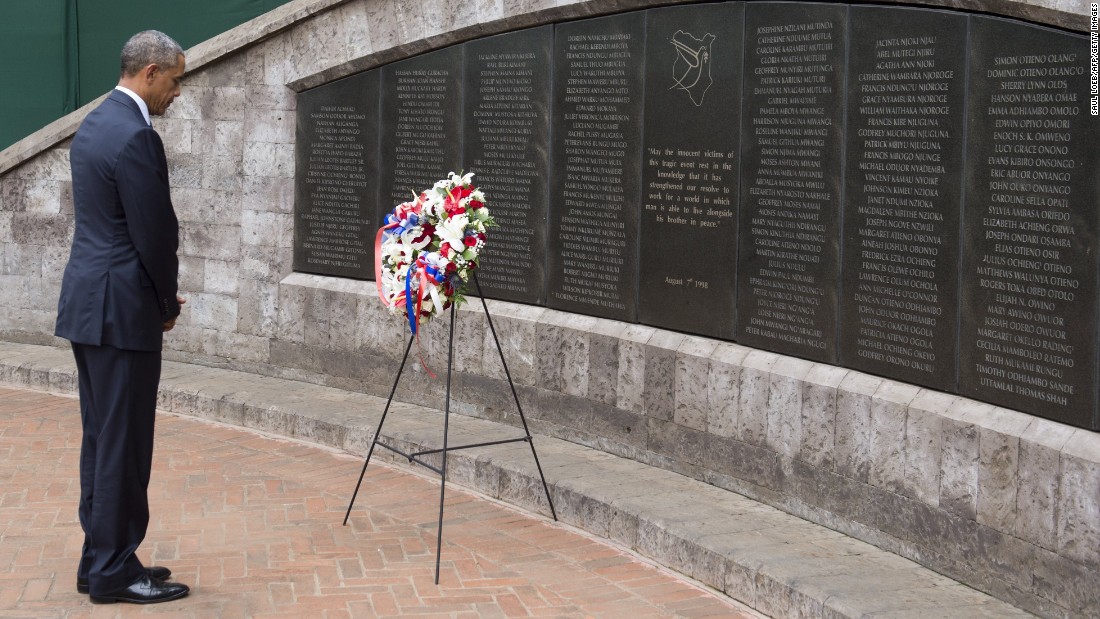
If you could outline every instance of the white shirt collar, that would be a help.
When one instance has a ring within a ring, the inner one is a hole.
[[[131,90],[123,86],[119,85],[114,88],[124,93],[131,97],[137,104],[147,124],[151,125],[151,121],[147,105],[141,97]]]

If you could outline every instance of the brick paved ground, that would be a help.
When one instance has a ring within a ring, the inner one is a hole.
[[[729,600],[581,534],[448,486],[440,586],[434,584],[438,482],[372,463],[348,527],[340,526],[362,460],[328,450],[183,417],[159,416],[151,496],[152,523],[140,555],[147,563],[171,566],[179,581],[192,585],[192,595],[181,601],[149,606],[94,605],[75,591],[74,570],[82,538],[76,515],[79,414],[76,400],[34,392],[0,388],[0,617],[106,617],[146,615],[187,618],[285,617],[331,619],[412,615],[436,617],[757,617]]]

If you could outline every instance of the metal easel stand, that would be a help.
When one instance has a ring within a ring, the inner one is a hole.
[[[510,439],[454,446],[448,445],[451,382],[454,350],[455,306],[451,306],[448,352],[443,442],[443,448],[406,453],[379,440],[383,426],[412,346],[414,338],[410,338],[383,413],[376,430],[357,483],[347,509],[343,523],[346,527],[352,509],[376,445],[387,449],[440,475],[441,481],[435,574],[435,584],[439,584],[439,578],[445,487],[447,475],[447,454],[451,451],[521,442],[529,443],[553,519],[558,520],[527,422],[512,379],[483,294],[475,272],[473,279],[483,306],[487,320],[523,426],[524,436]],[[422,457],[442,453],[441,465],[437,467],[427,462]]]

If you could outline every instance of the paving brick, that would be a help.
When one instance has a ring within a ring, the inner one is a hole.
[[[774,615],[846,617],[906,612],[892,600],[918,600],[931,617],[1020,616],[1022,612],[900,557],[718,487],[636,461],[580,444],[538,435],[535,441],[561,518],[649,556],[646,560],[549,522],[462,491],[462,484],[545,516],[549,514],[528,446],[514,445],[454,452],[450,459],[440,587],[433,584],[439,483],[421,477],[425,470],[384,466],[404,460],[382,449],[376,452],[348,527],[338,526],[362,461],[335,450],[364,453],[386,401],[362,393],[169,361],[165,363],[161,402],[186,415],[235,422],[233,428],[168,414],[159,423],[152,527],[142,557],[171,564],[181,581],[194,585],[195,596],[161,611],[188,617],[393,616],[748,616],[729,598],[698,586],[703,584]],[[31,615],[35,604],[51,604],[50,617],[116,616],[114,609],[90,609],[66,581],[82,540],[75,517],[75,457],[80,445],[75,400],[0,388],[0,456],[12,465],[0,469],[0,616]],[[893,535],[936,540],[953,531],[925,529],[961,525],[959,543],[976,544],[980,526],[973,519],[943,522],[915,512],[913,500],[881,490],[856,516],[882,529],[893,519]],[[728,437],[703,447],[716,470],[729,469],[763,488],[782,482],[789,466],[811,467]],[[38,377],[74,373],[68,350],[0,343],[0,380],[46,389],[55,385]],[[845,384],[836,403],[836,439],[855,451],[870,446],[872,398],[882,379],[863,384],[837,376],[829,380]],[[389,443],[407,451],[440,447],[442,412],[402,402],[392,407],[382,432]],[[1096,607],[1088,575],[1064,583],[1057,574],[1081,574],[1054,559],[1036,573],[1037,585],[1062,590],[1080,608]],[[516,436],[516,428],[490,420],[451,415],[452,444]],[[21,603],[8,584],[20,594],[35,579],[51,581],[47,601]],[[1004,598],[1026,600],[1013,579],[988,585]],[[1053,452],[1068,460],[1092,457],[1063,439]],[[674,411],[647,407],[651,420],[673,425]],[[650,565],[650,559],[676,566],[699,584]],[[1062,528],[1087,541],[1075,511]],[[836,467],[859,474],[862,463],[850,453]],[[18,579],[4,579],[5,565],[27,562]],[[674,350],[669,341],[647,341],[646,350]],[[17,449],[36,458],[32,466],[18,466]],[[1047,433],[1035,432],[1034,445],[1049,449]],[[838,505],[861,505],[857,495],[841,496]],[[731,429],[755,427],[762,419],[737,421]],[[1092,504],[1080,499],[1068,505],[1084,514]],[[710,364],[741,362],[713,353]],[[917,548],[937,561],[937,550]],[[435,392],[420,398],[435,406]]]
[[[372,462],[349,527],[341,526],[345,502],[360,466],[359,459],[324,448],[253,434],[246,430],[164,413],[157,420],[157,444],[150,493],[152,519],[146,542],[138,553],[147,564],[170,564],[177,579],[194,587],[189,597],[152,610],[175,617],[349,617],[415,615],[463,617],[576,616],[618,617],[626,610],[637,616],[692,616],[751,617],[755,615],[668,572],[558,525],[448,487],[440,586],[434,585],[436,482]],[[78,497],[79,414],[76,399],[0,388],[0,450],[8,465],[0,474],[0,532],[0,616],[75,618],[126,615],[138,608],[95,607],[72,586],[82,533],[73,515]]]

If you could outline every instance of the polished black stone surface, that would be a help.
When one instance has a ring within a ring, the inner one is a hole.
[[[738,129],[740,116],[744,4],[736,3],[678,6],[647,12],[646,88],[640,236],[639,320],[645,324],[731,340],[734,326],[736,248],[740,158]]]
[[[966,395],[1075,425],[1097,427],[1097,248],[1100,154],[1100,122],[1089,113],[1088,38],[992,18],[976,17],[971,20],[969,133],[963,242],[960,359],[960,391]]]
[[[369,279],[374,277],[373,231],[378,227],[377,208],[378,200],[377,187],[379,138],[378,129],[379,71],[372,71],[351,76],[299,94],[297,105],[295,158],[296,162],[293,267],[296,271]]]
[[[848,134],[840,331],[840,360],[844,366],[946,391],[956,389],[958,276],[958,242],[964,156],[967,17],[954,13],[900,8],[852,7],[848,73]]]
[[[645,12],[636,12],[557,25],[555,33],[553,145],[548,263],[548,302],[549,307],[631,322],[636,320],[638,234],[645,68]]]
[[[746,8],[745,96],[742,123],[742,167],[738,272],[738,313],[735,339],[741,343],[819,361],[836,361],[836,316],[843,160],[844,62],[848,7],[841,5],[786,3],[749,3]]]
[[[465,171],[475,173],[475,183],[486,193],[489,210],[500,227],[491,230],[479,267],[479,281],[486,296],[505,300],[538,304],[545,303],[546,225],[549,189],[545,173],[549,166],[551,60],[553,45],[553,27],[547,26],[472,41],[466,45],[467,97],[463,116],[464,128]]]
[[[1098,261],[1100,122],[1091,112],[1088,37],[993,17],[910,7],[788,2],[723,2],[656,8],[545,26],[455,45],[299,94],[294,266],[298,271],[359,278],[373,278],[371,246],[381,216],[454,169],[474,171],[502,228],[492,231],[480,274],[487,296],[723,339],[980,399],[1077,426],[1100,429],[1098,405]]]

